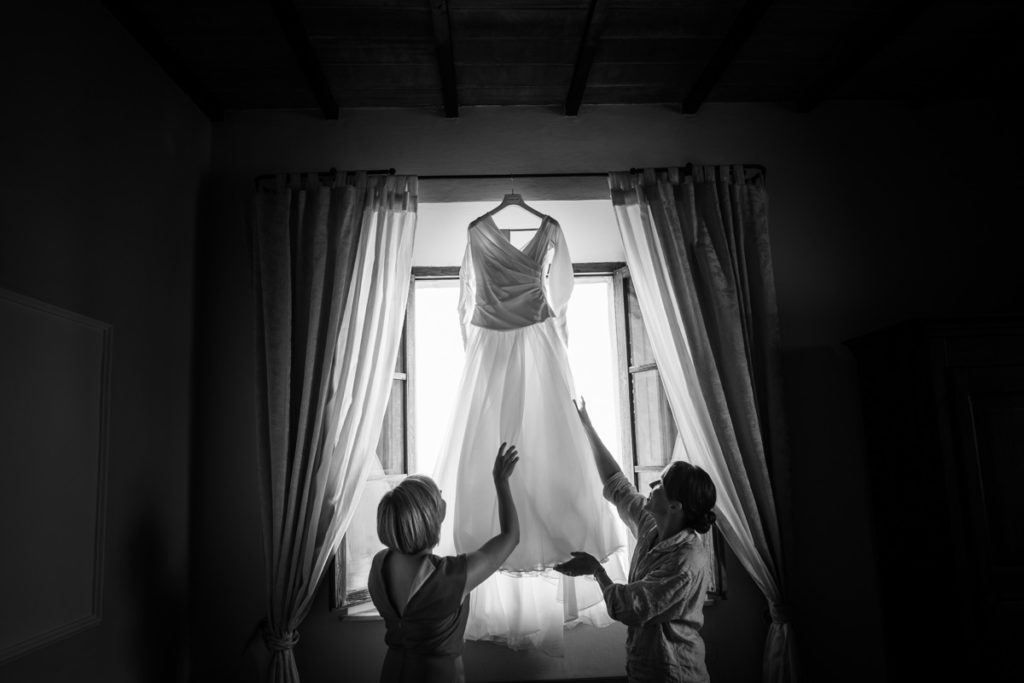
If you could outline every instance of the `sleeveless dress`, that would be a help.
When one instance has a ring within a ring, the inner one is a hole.
[[[570,256],[559,223],[547,215],[532,238],[521,250],[511,245],[488,215],[472,223],[461,271],[460,315],[466,351],[457,404],[439,455],[435,478],[449,504],[449,517],[442,526],[441,551],[473,552],[498,532],[497,502],[491,473],[497,448],[503,441],[517,446],[521,458],[510,481],[520,523],[520,542],[500,570],[474,591],[467,638],[503,641],[515,648],[534,646],[560,653],[563,622],[577,618],[577,611],[601,603],[600,592],[590,580],[566,581],[550,567],[571,557],[570,552],[581,549],[604,561],[619,551],[609,575],[625,577],[625,536],[612,508],[606,503],[588,439],[572,402],[574,387],[567,354],[566,310],[574,280]]]
[[[390,550],[383,550],[374,557],[368,579],[368,587],[372,601],[383,619],[386,627],[385,641],[388,647],[381,673],[380,683],[451,683],[464,681],[462,657],[465,630],[469,611],[467,601],[462,596],[466,583],[466,556],[445,557],[427,556],[435,569],[409,599],[403,611],[399,613],[392,602],[381,572],[384,560]]]

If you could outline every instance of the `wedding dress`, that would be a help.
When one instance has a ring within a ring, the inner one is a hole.
[[[459,309],[466,351],[457,404],[440,452],[435,478],[450,506],[442,531],[442,551],[472,552],[498,532],[497,502],[491,473],[498,446],[503,442],[516,445],[521,458],[510,481],[520,523],[520,542],[500,570],[472,593],[467,639],[499,640],[514,648],[537,647],[554,654],[561,654],[563,624],[583,622],[601,626],[610,624],[598,585],[591,578],[573,580],[549,569],[556,563],[569,559],[571,551],[582,550],[602,560],[613,579],[625,580],[625,536],[610,505],[605,500],[587,437],[572,402],[574,391],[567,353],[566,308],[573,286],[572,264],[561,228],[555,219],[545,215],[538,230],[521,250],[512,245],[488,214],[471,225],[460,276],[461,286]]]

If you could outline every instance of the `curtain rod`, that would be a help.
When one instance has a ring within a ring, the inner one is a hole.
[[[520,173],[498,174],[456,174],[422,175],[417,176],[419,180],[466,180],[489,179],[559,178],[608,177],[608,172],[556,172],[552,173]],[[361,171],[369,175],[396,175],[396,168]],[[337,169],[333,168],[326,172],[321,172],[317,174],[320,179],[333,179],[338,173]],[[766,170],[764,166],[759,164],[738,164],[745,167],[760,171],[765,176]],[[276,178],[276,174],[264,174],[255,177],[255,183]],[[633,167],[629,169],[629,173],[640,173],[646,169]],[[691,169],[693,164],[686,164],[682,169]],[[654,170],[666,170],[666,167],[659,167]]]
[[[584,173],[570,172],[563,173],[521,173],[499,174],[466,174],[444,175],[421,175],[417,177],[421,180],[459,180],[492,179],[539,178],[601,177],[606,178],[608,174],[599,172],[588,172]]]
[[[352,171],[365,173],[368,175],[396,175],[396,168],[389,168],[383,169],[359,171]],[[338,172],[336,168],[332,167],[329,171],[316,173],[319,179],[332,179],[337,176]],[[255,177],[253,181],[257,184],[263,181],[272,180],[282,174],[263,174]],[[285,175],[309,175],[298,173],[289,173]]]
[[[486,179],[533,178],[566,178],[589,177],[598,177],[607,178],[609,172],[562,172],[560,173],[522,173],[500,174],[466,174],[444,175],[422,175],[416,176],[421,180],[463,180]],[[766,170],[763,165],[755,164],[739,164],[745,167],[755,169],[766,175]],[[629,173],[641,173],[646,169],[633,167],[629,169]],[[691,169],[693,164],[686,164],[682,169]],[[664,166],[654,170],[667,170]]]

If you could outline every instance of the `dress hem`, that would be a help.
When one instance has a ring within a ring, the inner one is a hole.
[[[498,572],[507,576],[515,578],[535,576],[543,576],[548,574],[554,570],[554,566],[563,562],[570,561],[571,557],[564,560],[554,562],[550,565],[543,565],[530,569],[525,569],[521,570],[499,567]],[[602,557],[597,557],[598,561],[602,564],[606,562],[614,555],[624,550],[626,545],[619,545]]]

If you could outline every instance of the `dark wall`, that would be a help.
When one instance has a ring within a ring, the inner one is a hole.
[[[97,2],[59,2],[4,7],[0,56],[4,69],[4,105],[0,110],[0,287],[113,325],[113,344],[102,619],[96,626],[0,666],[0,677],[5,683],[77,681],[181,681],[187,679],[186,630],[191,379],[195,237],[202,185],[210,164],[210,127],[207,120]],[[19,549],[6,547],[3,562],[18,562]]]
[[[790,431],[791,505],[796,531],[795,600],[799,621],[798,640],[810,680],[857,681],[859,672],[881,667],[875,559],[870,514],[865,501],[864,439],[857,368],[843,341],[910,318],[1013,315],[1024,311],[1024,277],[1017,263],[1022,245],[1016,203],[1024,183],[1020,160],[1019,106],[981,102],[959,102],[914,109],[897,109],[882,117],[877,109],[829,104],[808,123],[821,132],[809,175],[799,186],[778,187],[793,169],[770,167],[772,239],[783,328],[785,393]],[[796,203],[794,216],[780,221],[779,200]]]
[[[0,111],[0,286],[114,325],[114,345],[103,620],[98,626],[1,666],[3,681],[183,680],[187,631],[196,653],[191,667],[197,680],[252,680],[260,663],[259,647],[240,654],[265,605],[253,438],[253,363],[248,263],[242,216],[252,174],[287,170],[396,167],[402,174],[597,171],[686,163],[756,162],[768,166],[774,259],[786,354],[784,367],[792,447],[790,507],[795,523],[792,583],[795,630],[808,680],[848,681],[880,679],[879,607],[873,572],[856,376],[843,340],[908,317],[1021,313],[1017,196],[1021,189],[1020,107],[964,101],[912,109],[884,104],[830,103],[808,116],[759,105],[707,105],[697,117],[683,117],[670,107],[589,107],[572,120],[544,108],[468,109],[455,121],[428,112],[387,110],[350,113],[331,123],[305,113],[236,115],[216,129],[213,224],[196,236],[211,130],[197,110],[96,2],[60,2],[5,10],[0,55],[5,66],[5,104]],[[731,598],[707,610],[708,661],[716,681],[755,681],[760,669],[764,604],[736,562],[731,562]],[[381,654],[380,624],[336,623],[318,602],[297,651],[305,680],[372,680]],[[499,679],[503,672],[558,668],[516,655],[474,649],[466,657],[480,678]],[[193,296],[199,297],[195,468],[189,469],[190,373]],[[194,604],[191,627],[185,622],[188,599]]]
[[[255,472],[251,301],[243,216],[252,177],[259,173],[308,170],[393,168],[410,174],[600,171],[687,163],[762,163],[768,167],[772,242],[786,363],[784,368],[791,440],[789,511],[794,521],[790,561],[795,631],[808,680],[857,681],[882,678],[879,606],[869,525],[856,375],[843,340],[905,318],[936,314],[998,314],[1021,310],[1021,283],[1011,245],[1012,197],[1022,183],[1010,161],[1018,157],[1017,109],[980,101],[913,109],[884,103],[831,103],[806,116],[772,105],[706,105],[697,117],[682,117],[674,108],[657,106],[586,107],[577,119],[543,108],[469,108],[453,121],[427,111],[380,110],[343,113],[340,121],[324,121],[309,113],[235,114],[214,130],[215,224],[205,239],[200,291],[201,386],[197,486],[194,490],[196,593],[201,612],[195,636],[196,671],[208,679],[251,678],[262,655],[258,646],[244,658],[237,655],[265,607]],[[757,680],[761,665],[765,604],[735,561],[730,563],[731,599],[708,609],[705,629],[712,675],[720,682]],[[305,680],[373,680],[383,650],[380,624],[340,623],[328,617],[322,599],[305,625],[297,655]],[[554,671],[558,666],[478,645],[466,652],[473,678],[493,680]]]

